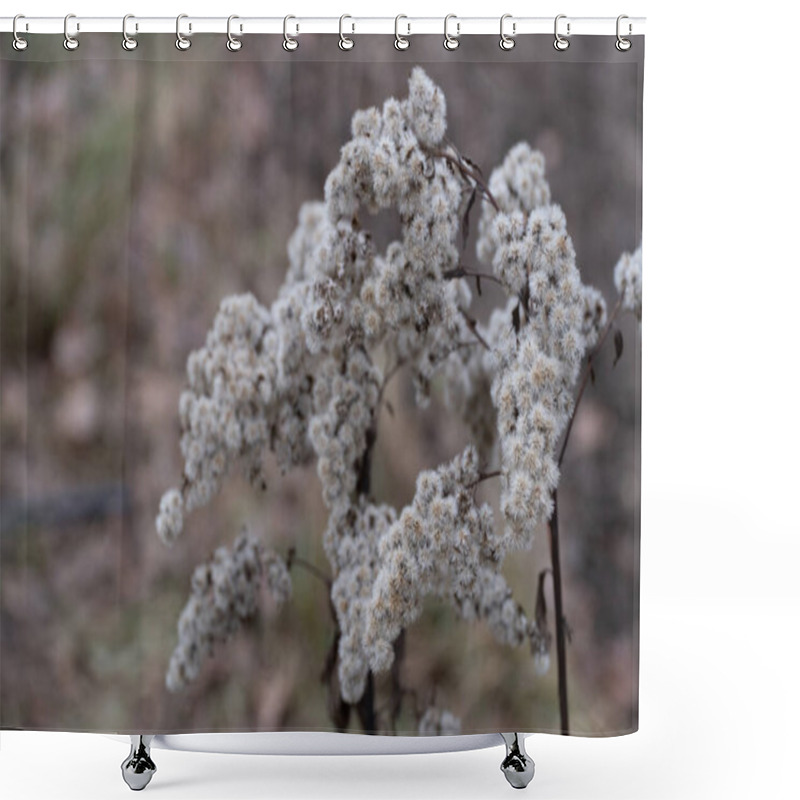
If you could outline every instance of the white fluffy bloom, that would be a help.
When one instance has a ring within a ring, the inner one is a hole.
[[[353,138],[342,147],[340,159],[326,180],[324,203],[306,203],[300,210],[297,227],[288,244],[289,270],[278,297],[268,310],[248,294],[225,299],[203,347],[190,355],[187,366],[188,384],[180,403],[183,485],[164,497],[156,526],[165,542],[175,540],[187,514],[210,501],[234,462],[242,459],[254,484],[262,483],[261,464],[265,449],[273,450],[282,469],[305,463],[316,453],[329,504],[353,491],[357,459],[349,458],[362,446],[371,415],[348,419],[343,430],[329,427],[338,414],[330,403],[342,403],[330,386],[320,386],[345,362],[354,367],[354,352],[381,345],[391,362],[409,365],[422,402],[426,398],[432,375],[456,342],[468,336],[461,311],[469,306],[470,294],[464,281],[443,281],[442,275],[458,263],[457,233],[464,186],[451,163],[428,150],[442,139],[446,127],[444,94],[419,67],[412,71],[407,100],[388,99],[382,107],[356,112],[352,124]],[[380,256],[356,216],[362,207],[371,213],[394,205],[400,214],[404,236]],[[349,402],[353,408],[372,408],[381,373],[361,365],[361,388],[345,380],[356,393]]]
[[[418,731],[419,735],[426,736],[453,735],[457,735],[461,733],[461,720],[448,710],[434,707],[429,707],[424,713],[419,722]]]
[[[415,67],[412,71],[409,83],[409,101],[410,115],[412,127],[420,143],[424,146],[432,147],[441,142],[446,130],[446,101],[443,93],[420,67]]]
[[[346,702],[357,702],[363,694],[369,670],[369,659],[364,645],[368,611],[379,563],[379,542],[396,519],[396,512],[392,507],[384,505],[372,505],[362,499],[356,506],[345,511],[340,508],[331,514],[325,539],[326,547],[336,568],[336,577],[332,586],[331,597],[341,634],[338,652],[338,672],[341,695]]]
[[[622,299],[623,308],[633,311],[641,322],[642,310],[642,250],[641,245],[633,254],[623,253],[614,269],[614,279],[615,285]]]
[[[607,310],[605,301],[600,291],[591,286],[583,286],[584,309],[582,331],[587,349],[593,347],[597,342],[601,332],[606,325],[607,317]]]
[[[159,536],[165,544],[171,545],[180,533],[183,527],[183,499],[181,493],[176,489],[171,489],[166,492],[161,499],[158,516],[156,522],[156,529]]]
[[[271,446],[284,468],[307,460],[310,454],[306,433],[309,402],[306,376],[302,371],[305,354],[299,320],[292,324],[303,305],[301,298],[280,298],[269,311],[261,306],[251,294],[228,297],[223,301],[204,347],[189,355],[187,367],[188,386],[180,397],[181,449],[184,460],[183,484],[180,490],[170,489],[162,499],[156,526],[161,538],[171,543],[181,531],[186,514],[207,503],[218,490],[232,463],[244,459],[250,479],[256,484],[263,482],[261,465],[264,449]]]
[[[478,256],[487,266],[492,264],[498,247],[510,234],[515,219],[519,220],[532,211],[550,202],[550,189],[545,177],[545,161],[542,153],[533,150],[527,142],[521,142],[510,149],[502,164],[492,172],[489,182],[489,188],[498,206],[498,211],[489,203],[484,204],[479,226],[479,234],[476,246]]]
[[[188,385],[180,400],[183,483],[162,497],[156,524],[159,536],[169,544],[179,535],[187,514],[210,500],[235,461],[242,461],[253,482],[262,483],[261,459],[271,449],[283,471],[315,459],[329,518],[323,541],[333,574],[331,597],[339,629],[338,674],[342,697],[351,704],[361,698],[370,670],[383,671],[393,662],[395,637],[418,617],[427,595],[445,598],[465,620],[483,620],[499,641],[514,646],[529,642],[537,671],[547,668],[549,638],[516,602],[502,572],[503,560],[511,550],[529,548],[536,525],[549,517],[558,479],[557,448],[572,409],[572,394],[580,363],[606,323],[606,306],[599,292],[581,283],[563,211],[551,202],[542,155],[523,143],[514,146],[488,183],[498,208],[483,202],[476,252],[508,290],[510,300],[482,326],[467,319],[472,296],[465,279],[451,279],[460,262],[458,234],[465,203],[473,188],[450,159],[442,156],[447,115],[444,94],[419,67],[410,76],[408,97],[354,113],[351,134],[326,182],[324,202],[304,203],[288,247],[287,276],[270,308],[262,307],[249,293],[224,300],[203,347],[190,355],[187,366]],[[446,405],[466,423],[474,443],[452,461],[418,476],[414,501],[399,513],[368,498],[369,457],[386,376],[377,364],[409,368],[421,405],[439,381]],[[255,610],[257,584],[264,579],[280,603],[292,589],[284,562],[241,536],[231,553],[221,547],[211,563],[197,568],[167,681],[172,689],[195,677],[203,658]],[[504,527],[497,529],[490,505],[475,502],[478,464],[499,456]],[[369,215],[391,207],[398,212],[402,235],[379,253],[364,223]],[[627,307],[641,306],[641,284],[631,268],[635,255],[614,273]],[[435,731],[455,730],[458,719],[430,708],[419,728]]]
[[[390,668],[394,657],[392,644],[402,629],[417,619],[421,612],[424,597],[433,595],[448,599],[464,619],[485,621],[499,641],[516,646],[536,635],[536,626],[514,599],[502,573],[502,549],[495,531],[491,507],[487,504],[477,505],[474,498],[474,488],[479,478],[477,451],[470,445],[462,454],[436,470],[419,473],[415,498],[385,531],[378,544],[378,567],[367,612],[364,643],[370,666],[376,673]]]
[[[184,688],[198,676],[203,660],[212,654],[215,647],[226,640],[239,629],[241,622],[253,616],[257,609],[259,586],[264,582],[278,604],[285,602],[291,594],[291,582],[285,562],[277,555],[264,549],[260,542],[244,532],[237,537],[232,548],[218,547],[210,561],[196,567],[192,577],[190,598],[180,616],[178,626],[178,643],[172,655],[166,679],[168,689],[174,692]]]
[[[518,301],[512,299],[505,313],[505,322],[492,344],[491,395],[496,413],[502,472],[501,506],[508,527],[503,546],[513,549],[529,548],[537,525],[552,515],[552,493],[558,483],[557,447],[572,411],[572,392],[585,351],[596,341],[607,312],[600,293],[582,284],[562,208],[550,203],[542,156],[518,144],[490,180],[490,186],[499,196],[500,212],[485,204],[478,247],[479,256],[490,261],[494,272]]]
[[[327,360],[316,376],[314,392],[314,406],[319,410],[310,423],[310,438],[318,458],[317,469],[323,488],[323,498],[330,509],[347,509],[356,487],[360,460],[367,446],[368,433],[373,421],[380,390],[380,372],[372,364],[365,352],[359,349],[350,350],[342,364]]]

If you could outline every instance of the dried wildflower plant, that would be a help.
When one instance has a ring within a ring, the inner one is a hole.
[[[156,523],[157,534],[170,546],[179,537],[190,514],[210,501],[235,462],[241,462],[254,484],[263,484],[262,458],[270,450],[283,471],[315,461],[329,515],[323,541],[332,576],[328,581],[336,633],[327,678],[336,703],[355,706],[366,730],[377,727],[372,676],[392,668],[404,630],[419,618],[428,595],[447,600],[465,622],[484,622],[502,645],[530,647],[537,673],[548,670],[550,643],[543,589],[545,574],[554,573],[559,676],[564,659],[560,577],[556,546],[553,566],[541,572],[534,616],[527,613],[502,574],[509,553],[530,550],[537,527],[548,521],[557,546],[556,501],[561,457],[593,353],[602,345],[620,309],[632,309],[641,320],[641,250],[621,258],[613,275],[621,297],[610,314],[599,291],[582,283],[563,210],[552,202],[542,155],[521,142],[488,179],[446,139],[446,106],[444,94],[418,66],[411,72],[408,98],[354,113],[351,136],[326,182],[324,201],[304,204],[288,247],[288,271],[275,301],[267,309],[250,294],[225,298],[203,346],[188,357],[188,386],[179,398],[183,482],[163,495]],[[257,609],[257,588],[264,583],[279,603],[290,597],[292,554],[283,558],[244,533],[229,552],[222,548],[192,576],[192,594],[179,620],[179,642],[169,667],[166,685],[175,691],[197,676],[202,659]],[[385,385],[401,367],[412,375],[418,405],[427,404],[435,376],[444,405],[464,422],[474,442],[448,462],[418,475],[413,502],[399,510],[376,501],[370,489],[371,460]],[[484,278],[502,286],[508,299],[483,326],[469,315],[473,289]],[[398,211],[403,236],[379,253],[363,221],[384,208]],[[461,724],[453,714],[429,707],[419,715],[419,733],[455,733]],[[462,263],[469,217],[481,199],[476,254],[484,273]],[[479,483],[492,477],[500,480],[502,520],[476,498]],[[566,723],[566,671],[561,694],[562,726]]]

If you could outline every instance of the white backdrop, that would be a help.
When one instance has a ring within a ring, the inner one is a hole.
[[[406,2],[402,7],[377,0],[348,0],[347,8],[303,0],[284,5],[238,0],[235,9],[215,0],[192,0],[191,4],[142,0],[127,7],[117,0],[87,0],[73,6],[49,0],[29,0],[2,13],[44,16],[178,15],[363,15],[521,15],[647,16],[645,84],[644,187],[643,470],[640,733],[618,739],[594,740],[539,736],[527,740],[538,771],[527,793],[538,798],[795,798],[799,781],[792,770],[800,738],[794,724],[800,715],[798,672],[800,521],[798,514],[797,318],[800,314],[800,278],[797,233],[798,156],[792,36],[800,27],[799,8],[779,3],[698,5],[684,0],[656,3],[571,2],[567,6],[510,2],[501,8],[477,0]],[[373,798],[506,798],[511,791],[499,771],[502,748],[472,753],[399,757],[299,758],[205,755],[154,751],[159,770],[147,792],[163,798]],[[5,798],[104,798],[128,795],[118,769],[128,747],[98,735],[3,732],[0,741],[0,794]]]

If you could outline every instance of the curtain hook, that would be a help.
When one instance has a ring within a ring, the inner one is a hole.
[[[569,40],[560,34],[558,29],[560,19],[567,19],[567,15],[560,14],[555,17],[554,28],[554,33],[555,37],[554,44],[554,48],[559,51],[563,51],[567,49],[570,43]],[[567,36],[569,36],[571,32],[571,25],[569,21],[567,23]]]
[[[71,35],[68,30],[69,20],[76,18],[76,15],[70,13],[65,16],[64,21],[64,40],[63,45],[66,50],[73,51],[79,47],[79,42],[76,36]],[[76,23],[76,32],[80,32],[80,27],[79,23]]]
[[[622,36],[620,25],[621,21],[630,18],[626,15],[621,15],[617,18],[616,31],[617,40],[615,44],[616,49],[621,52],[627,52],[632,46],[631,40]],[[631,35],[632,31],[632,26],[630,22],[628,24],[628,35]]]
[[[13,19],[12,31],[13,33],[13,40],[12,45],[16,51],[24,51],[28,46],[29,42],[20,36],[17,29],[18,20],[27,18],[21,14],[17,14]],[[25,26],[26,32],[28,29],[28,25],[26,22]]]
[[[339,24],[339,31],[340,39],[338,44],[341,50],[348,51],[352,49],[354,45],[354,41],[350,38],[344,35],[343,30],[343,24],[346,19],[353,19],[349,14],[345,14],[340,17]],[[352,29],[351,33],[355,33],[355,23],[352,23]]]
[[[188,50],[191,45],[191,40],[180,31],[181,20],[188,18],[188,14],[179,14],[176,19],[176,40],[175,45],[178,50],[183,51]],[[189,24],[189,32],[191,33],[192,28],[191,21]]]
[[[516,25],[515,21],[512,21],[512,32],[510,36],[504,32],[504,24],[506,19],[513,19],[512,14],[503,14],[500,20],[500,38],[499,45],[502,50],[508,51],[514,48],[515,44],[515,39],[513,38],[516,34]]]
[[[460,34],[460,22],[455,14],[449,14],[445,16],[444,25],[444,37],[443,46],[449,51],[454,51],[459,47],[460,43],[458,38]],[[456,19],[456,35],[451,35],[448,30],[448,24],[451,19]]]
[[[240,38],[238,38],[232,34],[231,25],[233,20],[241,19],[236,15],[232,15],[228,17],[227,28],[227,34],[228,40],[226,44],[227,49],[232,52],[238,52],[242,47],[242,42]],[[244,28],[240,23],[240,34]]]
[[[394,46],[399,51],[407,50],[410,45],[409,37],[411,33],[410,28],[410,21],[407,25],[408,31],[406,36],[401,36],[399,32],[399,23],[401,19],[409,19],[406,15],[402,14],[395,17],[395,39]]]
[[[292,52],[298,48],[299,42],[296,38],[289,35],[288,30],[288,24],[290,20],[294,20],[297,18],[291,15],[287,15],[284,19],[283,32],[284,37],[283,48],[288,52]],[[296,32],[299,32],[299,25],[296,25]]]
[[[135,50],[138,45],[138,42],[135,36],[131,36],[127,31],[127,23],[129,19],[135,19],[134,14],[127,14],[123,17],[122,26],[122,40],[121,45],[124,50],[129,51]],[[138,33],[138,22],[135,25],[135,29]]]

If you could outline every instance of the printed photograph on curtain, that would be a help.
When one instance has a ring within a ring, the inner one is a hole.
[[[510,731],[616,736],[638,728],[638,631],[640,392],[642,296],[641,183],[643,43],[619,53],[611,36],[583,36],[559,53],[549,37],[531,35],[502,53],[494,36],[470,37],[450,53],[437,37],[415,37],[406,52],[395,52],[390,37],[361,36],[349,53],[338,50],[335,37],[304,36],[296,52],[284,52],[277,37],[245,37],[241,51],[228,53],[220,37],[199,38],[182,54],[168,35],[153,35],[127,53],[113,34],[86,35],[75,53],[41,37],[19,54],[0,38],[0,478],[0,728],[107,732],[328,731],[424,736]]]

